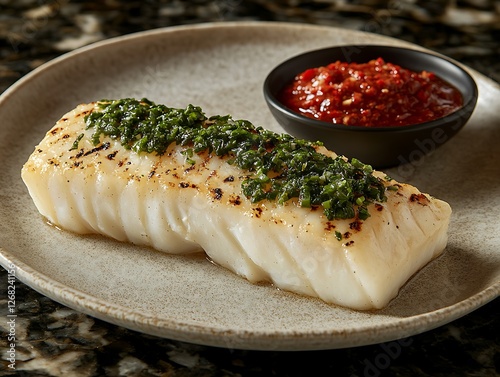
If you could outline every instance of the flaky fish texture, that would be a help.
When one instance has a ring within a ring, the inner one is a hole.
[[[387,191],[387,200],[367,207],[371,216],[362,222],[358,219],[328,220],[319,208],[301,208],[294,199],[282,204],[266,200],[253,203],[241,193],[241,182],[245,174],[240,168],[227,163],[225,159],[205,152],[192,156],[191,164],[187,163],[184,148],[173,143],[162,156],[151,153],[137,153],[123,147],[118,140],[104,136],[98,146],[92,143],[92,130],[86,129],[84,115],[99,110],[98,103],[81,104],[61,118],[38,145],[22,169],[22,177],[39,212],[52,223],[63,229],[79,234],[98,233],[118,240],[151,247],[169,253],[180,254],[204,251],[214,262],[253,282],[267,281],[284,290],[321,299],[325,302],[359,310],[383,308],[391,301],[409,278],[430,261],[442,253],[446,245],[451,209],[447,203],[422,193],[411,185],[384,180],[384,184],[398,189]],[[75,139],[83,133],[77,148],[71,150]],[[320,153],[336,155],[320,147]],[[386,177],[382,172],[374,172],[377,176]]]

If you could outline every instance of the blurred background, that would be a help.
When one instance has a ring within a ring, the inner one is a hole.
[[[260,0],[172,1],[126,1],[108,0],[104,1],[32,0],[0,0],[0,92],[32,69],[63,53],[100,40],[149,29],[192,23],[249,20],[256,20],[312,23],[365,31],[403,39],[442,53],[466,64],[498,82],[500,81],[500,1],[494,0],[398,0],[382,1],[376,0],[264,1]]]

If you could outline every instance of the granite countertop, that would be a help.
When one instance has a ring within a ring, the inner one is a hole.
[[[271,376],[329,375],[334,376],[500,376],[500,329],[498,317],[500,303],[497,299],[472,313],[434,330],[397,341],[348,349],[300,352],[270,352],[223,349],[184,343],[142,334],[89,317],[46,298],[20,282],[16,281],[17,314],[16,331],[17,338],[15,371],[8,367],[8,321],[0,322],[2,358],[1,376]],[[0,93],[34,68],[68,51],[101,40],[148,29],[193,23],[246,20],[301,22],[335,26],[378,33],[407,40],[457,59],[500,83],[500,3],[490,0],[390,1],[365,0],[351,1],[258,1],[226,0],[185,2],[177,1],[88,1],[0,0]],[[7,318],[7,297],[8,273],[0,267],[0,310],[3,319]]]

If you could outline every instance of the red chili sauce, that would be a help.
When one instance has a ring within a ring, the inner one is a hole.
[[[308,117],[337,124],[372,127],[393,126],[402,126],[421,123],[443,117],[462,107],[462,96],[458,90],[432,73],[424,71],[417,73],[378,58],[367,63],[346,63],[338,61],[327,66],[309,69],[295,77],[294,81],[280,93],[280,101],[287,107]]]

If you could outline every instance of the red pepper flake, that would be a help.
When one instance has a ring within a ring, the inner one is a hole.
[[[327,231],[331,231],[337,227],[331,222],[329,221],[326,222],[325,230]]]
[[[362,222],[358,220],[355,221],[350,223],[349,226],[351,230],[361,231],[362,226]]]
[[[255,217],[260,218],[262,214],[263,210],[262,208],[258,207],[254,207],[253,210]]]
[[[229,199],[229,202],[234,205],[240,205],[241,203],[241,197],[238,195],[231,195]]]
[[[184,170],[185,173],[189,173],[190,171],[195,169],[195,165],[192,165],[190,166]]]
[[[423,205],[427,205],[429,202],[429,200],[426,195],[422,194],[412,194],[409,199],[411,203],[412,202],[416,202],[419,204]]]

